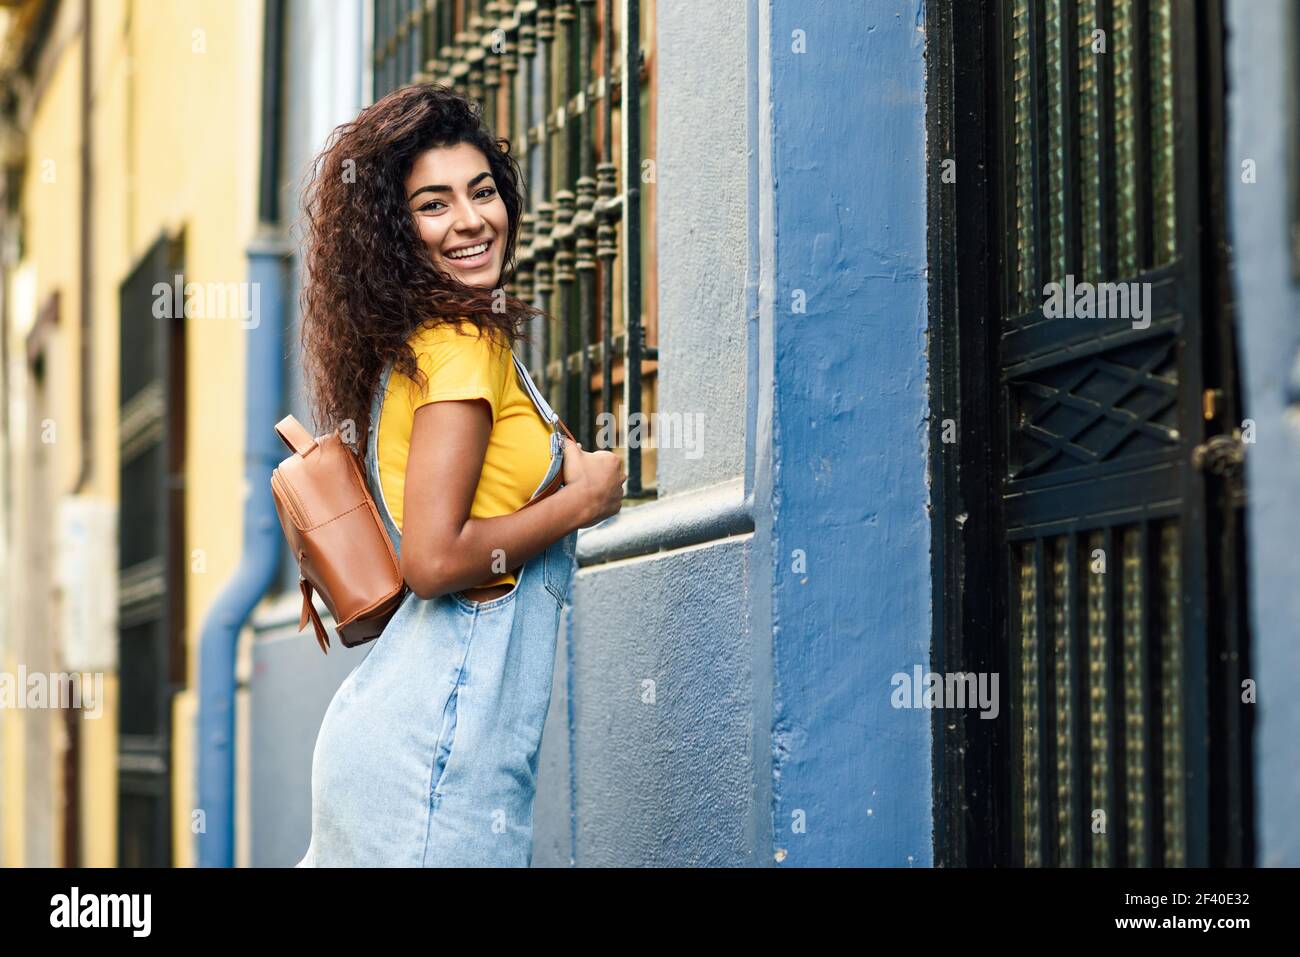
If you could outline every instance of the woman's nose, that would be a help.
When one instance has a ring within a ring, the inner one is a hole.
[[[472,204],[461,207],[456,221],[454,225],[456,229],[465,232],[474,233],[479,231],[483,224],[483,219]]]

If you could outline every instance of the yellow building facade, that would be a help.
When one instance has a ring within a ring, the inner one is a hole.
[[[141,404],[124,403],[120,390],[123,286],[161,237],[182,252],[185,289],[222,290],[247,281],[245,248],[256,227],[262,0],[36,0],[5,7],[0,62],[10,94],[3,132],[7,213],[3,222],[4,456],[0,549],[0,651],[11,692],[31,694],[18,677],[80,675],[81,711],[10,700],[0,711],[0,863],[4,866],[119,866],[120,833],[140,823],[120,813],[123,702],[119,652],[131,635],[102,610],[122,600],[115,587],[118,539],[132,529],[103,530],[103,515],[116,516],[123,492],[120,444]],[[177,317],[182,347],[171,380],[181,388],[167,397],[181,483],[175,524],[184,574],[183,601],[169,619],[170,675],[154,676],[171,715],[166,776],[173,865],[193,864],[192,827],[196,819],[194,722],[200,625],[206,610],[238,560],[241,535],[245,324],[236,315],[199,311]]]

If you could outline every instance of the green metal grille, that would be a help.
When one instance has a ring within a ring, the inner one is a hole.
[[[1150,0],[1151,138],[1153,229],[1153,246],[1154,266],[1170,262],[1176,254],[1174,123],[1173,114],[1173,56],[1171,0]]]
[[[1093,530],[1082,536],[1059,534],[1014,544],[1017,666],[1014,707],[1020,771],[1018,818],[1025,866],[1185,866],[1187,801],[1184,717],[1184,656],[1181,527],[1169,519]]]
[[[1132,276],[1138,269],[1137,149],[1135,51],[1136,33],[1133,19],[1135,0],[1112,0],[1112,17],[1111,46],[1114,68],[1115,174],[1116,189],[1115,216],[1116,269],[1120,276]]]
[[[1123,541],[1123,620],[1126,808],[1127,812],[1127,861],[1132,866],[1147,866],[1145,823],[1148,796],[1145,768],[1145,676],[1144,658],[1145,648],[1143,623],[1144,587],[1140,533],[1136,528],[1125,530]]]
[[[1109,744],[1110,740],[1109,644],[1108,639],[1110,627],[1106,595],[1107,569],[1091,556],[1105,557],[1105,535],[1097,530],[1090,535],[1087,586],[1088,653],[1089,659],[1089,726],[1091,799],[1093,815],[1089,823],[1092,867],[1101,867],[1110,864],[1110,847],[1109,836],[1113,814],[1110,786]]]
[[[1200,167],[1202,116],[1173,117],[1174,103],[1189,100],[1204,36],[1199,8],[1160,0],[1000,0],[990,20],[1000,59],[994,111],[996,155],[995,204],[1005,321],[996,340],[997,469],[1001,474],[1001,530],[993,535],[1008,550],[993,576],[1006,590],[1012,755],[998,820],[1011,832],[1014,863],[1029,866],[1185,866],[1206,860],[1210,797],[1205,786],[1207,710],[1204,555],[1190,544],[1204,539],[1204,517],[1184,494],[1192,486],[1185,423],[1201,412],[1187,397],[1199,395],[1201,277],[1179,258],[1175,228],[1194,236],[1191,222],[1174,222],[1175,201],[1197,210],[1175,183],[1175,136],[1179,173]],[[1035,283],[1072,276],[1079,282],[1146,282],[1157,296],[1151,328],[1122,328],[1114,314],[1090,336],[1087,323],[1049,320],[1028,297]]]
[[[1160,570],[1164,608],[1161,647],[1161,733],[1162,749],[1164,866],[1185,866],[1185,769],[1183,735],[1183,644],[1181,604],[1182,600],[1180,529],[1176,523],[1169,522],[1162,525],[1160,547]]]
[[[1061,536],[1055,540],[1053,572],[1054,681],[1056,718],[1056,814],[1058,863],[1062,866],[1074,866],[1072,779],[1074,759],[1074,710],[1072,702],[1075,684],[1072,648],[1074,638],[1071,621],[1074,604],[1073,565],[1069,537]]]
[[[1006,163],[1003,203],[1008,265],[1005,310],[1009,318],[1024,317],[1042,304],[1041,284],[1073,274],[1077,281],[1094,283],[1135,278],[1145,270],[1171,263],[1177,256],[1175,204],[1174,37],[1172,0],[1001,0],[1007,63],[1002,81],[1003,157]]]
[[[1023,732],[1022,736],[1024,856],[1026,866],[1039,866],[1042,862],[1042,838],[1040,818],[1040,783],[1041,767],[1039,758],[1041,729],[1038,702],[1039,676],[1039,636],[1037,566],[1032,545],[1023,550],[1020,566],[1021,664],[1021,700],[1023,708]]]
[[[1048,241],[1050,281],[1062,281],[1068,271],[1067,263],[1066,206],[1068,199],[1066,191],[1065,122],[1066,115],[1062,34],[1062,19],[1061,0],[1045,0],[1045,62],[1046,70],[1049,207]]]
[[[1029,0],[1016,0],[1014,4],[1012,35],[1013,49],[1013,89],[1015,174],[1014,209],[1016,263],[1016,291],[1021,309],[1028,309],[1036,298],[1034,261],[1035,248],[1032,152],[1033,148],[1032,123],[1032,75],[1030,61],[1029,22]]]

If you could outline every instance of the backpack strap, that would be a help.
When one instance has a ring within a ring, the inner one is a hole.
[[[287,415],[275,425],[275,431],[290,450],[304,457],[317,447],[317,442],[298,421],[293,415]]]
[[[553,420],[571,441],[577,442],[565,424],[549,405],[533,381],[525,365],[511,349],[511,354],[519,380],[524,386],[526,391],[544,419]]]
[[[318,643],[324,653],[328,655],[328,634],[322,623],[312,600],[312,585],[304,578],[300,576],[300,587],[303,597],[303,604],[298,629],[300,633],[309,618],[312,622]]]

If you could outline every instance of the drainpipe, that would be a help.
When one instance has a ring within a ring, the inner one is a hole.
[[[284,456],[283,446],[271,427],[279,419],[284,397],[284,307],[285,277],[289,246],[280,228],[278,210],[283,0],[265,0],[258,232],[246,250],[249,280],[259,297],[247,333],[245,408],[244,533],[240,563],[205,619],[200,640],[198,741],[199,755],[198,805],[204,812],[205,830],[196,835],[197,861],[200,867],[233,867],[235,860],[235,735],[236,659],[239,635],[248,616],[275,580],[281,558],[282,534],[270,488],[270,473]]]

